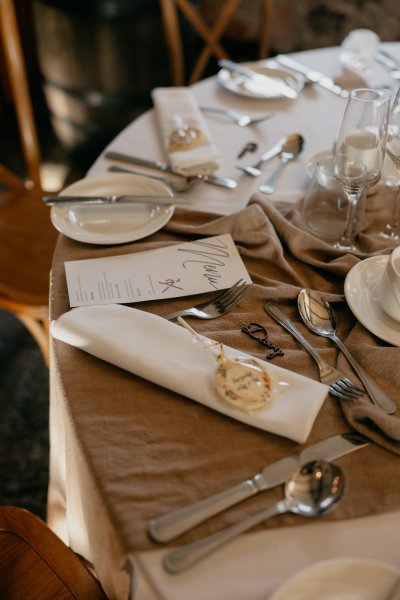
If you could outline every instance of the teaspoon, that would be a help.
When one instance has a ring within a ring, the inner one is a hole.
[[[288,144],[296,144],[303,143],[303,139],[300,134],[296,133],[297,134],[291,134],[280,139],[268,150],[262,154],[258,161],[255,165],[244,167],[240,166],[236,166],[236,168],[249,175],[256,177],[262,174],[260,167],[264,162],[266,162],[281,153],[283,148],[288,146]]]
[[[295,471],[285,485],[284,499],[269,507],[237,523],[214,534],[186,545],[166,555],[164,559],[164,566],[170,573],[177,573],[185,569],[231,540],[255,526],[276,515],[290,512],[307,517],[314,517],[321,516],[335,505],[342,496],[344,489],[344,474],[339,466],[322,460],[309,462]]]
[[[304,143],[304,139],[301,135],[293,137],[289,136],[284,143],[280,152],[280,163],[272,174],[264,184],[259,187],[259,191],[263,193],[269,194],[274,192],[276,183],[283,170],[287,163],[296,158],[302,151]]]
[[[319,292],[308,289],[302,289],[298,297],[298,309],[302,319],[309,329],[318,335],[330,338],[339,348],[345,356],[362,382],[372,402],[376,405],[383,409],[386,413],[391,414],[397,410],[397,406],[360,366],[336,334],[337,328],[337,322],[335,312],[329,303]]]

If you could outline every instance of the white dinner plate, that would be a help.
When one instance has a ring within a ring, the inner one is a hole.
[[[277,92],[271,90],[270,94],[259,94],[252,86],[252,82],[247,78],[240,74],[236,73],[224,68],[218,72],[218,80],[221,85],[230,91],[243,96],[254,98],[272,98],[283,97]],[[275,80],[286,83],[291,88],[298,92],[304,87],[304,80],[302,77],[277,67],[263,65],[259,63],[244,63],[242,64],[258,73],[267,75]]]
[[[400,323],[392,319],[384,312],[379,303],[378,298],[377,287],[388,260],[388,256],[376,256],[365,259],[354,266],[349,272],[345,280],[344,289],[346,300],[352,312],[363,325],[371,332],[378,337],[387,342],[396,346],[400,346]]]
[[[387,600],[399,579],[400,570],[391,565],[377,561],[348,557],[350,558],[334,559],[322,561],[297,573],[285,583],[268,600]]]
[[[115,244],[131,242],[148,236],[162,228],[172,217],[174,210],[174,206],[160,206],[155,204],[146,203],[134,204],[92,205],[66,204],[62,206],[55,206],[51,208],[51,221],[56,229],[68,237],[81,242],[93,244]],[[111,195],[121,195],[128,194],[173,196],[170,189],[160,182],[143,176],[121,173],[110,173],[110,174],[82,179],[65,188],[60,195]]]

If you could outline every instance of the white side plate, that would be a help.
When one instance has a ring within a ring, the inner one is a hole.
[[[252,86],[251,80],[237,73],[228,70],[223,67],[218,73],[218,80],[221,85],[230,91],[243,96],[255,98],[282,98],[283,96],[271,90],[270,95],[262,94],[258,93]],[[253,70],[258,73],[266,75],[278,81],[283,82],[293,89],[298,92],[304,87],[304,79],[300,76],[288,72],[280,68],[276,68],[272,66],[267,66],[260,63],[243,63],[244,66]]]
[[[174,206],[160,206],[155,203],[99,205],[87,205],[71,204],[51,208],[51,220],[53,225],[59,232],[76,241],[93,244],[117,244],[131,242],[148,236],[162,228],[172,217],[174,210]],[[155,195],[174,195],[163,183],[143,176],[121,173],[110,173],[110,174],[82,179],[65,188],[61,194],[70,195],[76,194],[83,195],[114,195],[132,194]]]

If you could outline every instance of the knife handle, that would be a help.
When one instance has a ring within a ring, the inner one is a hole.
[[[159,542],[167,542],[213,516],[238,503],[256,494],[259,490],[254,480],[247,480],[239,484],[229,488],[221,492],[206,498],[200,501],[167,514],[160,517],[154,518],[149,521],[148,531],[153,539]]]
[[[160,170],[169,172],[171,170],[167,164],[157,160],[154,161],[131,156],[121,153],[113,151],[107,151],[104,156],[109,159],[122,161],[127,162],[133,164],[138,164],[144,166],[155,168]]]

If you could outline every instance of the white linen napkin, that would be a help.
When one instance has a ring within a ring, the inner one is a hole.
[[[391,83],[390,78],[381,65],[375,59],[375,54],[380,44],[380,38],[374,31],[367,29],[356,29],[349,33],[342,42],[339,58],[344,67],[361,79],[367,87],[377,87],[386,85]]]
[[[204,118],[199,109],[192,93],[188,88],[170,87],[172,88],[155,88],[151,93],[159,124],[164,148],[171,166],[175,170],[185,175],[210,174],[218,167],[218,152],[212,140],[211,135]],[[179,140],[173,132],[180,128],[188,128],[196,133],[194,139],[186,143]]]
[[[268,407],[260,412],[249,414],[238,410],[220,400],[213,386],[213,376],[216,366],[216,362],[211,352],[194,343],[192,334],[184,328],[155,315],[122,305],[111,305],[79,307],[67,312],[51,324],[51,332],[54,338],[75,346],[99,358],[229,416],[255,427],[304,443],[307,438],[328,391],[327,386],[271,364],[266,365],[268,372],[278,385],[278,390]],[[247,355],[225,346],[226,357],[243,356]]]

